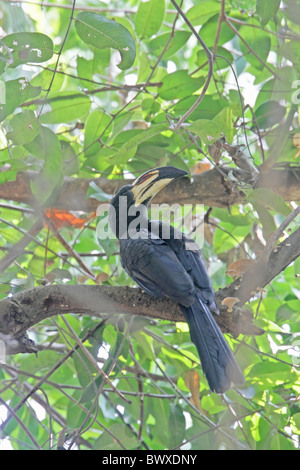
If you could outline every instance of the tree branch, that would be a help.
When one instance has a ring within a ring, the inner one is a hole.
[[[241,278],[238,279],[224,289],[222,289],[222,294],[226,297],[237,297],[239,300],[239,306],[244,305],[256,292],[258,288],[263,288],[268,284],[290,264],[300,256],[300,227],[271,251],[271,253],[267,258],[263,252],[261,258],[246,271]],[[269,252],[269,246],[265,249]]]
[[[59,314],[73,313],[78,314],[90,315],[102,318],[103,314],[107,315],[118,314],[136,315],[151,318],[184,322],[184,318],[177,304],[169,299],[160,300],[143,293],[140,288],[120,287],[104,285],[99,286],[79,285],[49,285],[51,286],[38,287],[19,293],[0,302],[0,332],[5,335],[22,340],[27,330],[44,319]],[[236,314],[227,313],[221,305],[222,315],[216,315],[216,319],[223,331],[232,333],[235,337],[241,333],[260,334],[261,330],[252,324],[252,313],[244,311]]]
[[[98,286],[51,285],[31,289],[6,298],[0,301],[0,332],[4,335],[10,335],[10,338],[23,338],[27,330],[44,319],[58,314],[73,313],[98,316],[105,314],[126,314],[144,316],[149,318],[162,319],[172,321],[185,321],[177,304],[169,299],[160,300],[143,293],[140,288],[120,287],[104,285]],[[229,332],[234,336],[241,334],[261,334],[262,330],[252,324],[252,313],[240,309],[255,293],[257,289],[264,287],[300,255],[300,227],[275,248],[270,255],[267,261],[259,261],[252,266],[244,273],[243,277],[236,280],[228,286],[218,291],[216,295],[217,304],[220,309],[220,315],[216,315],[216,319],[222,331]],[[241,301],[231,314],[221,302],[225,297],[236,297]]]
[[[51,285],[31,289],[6,298],[0,301],[0,324],[1,342],[5,342],[2,338],[8,337],[11,345],[14,338],[20,342],[20,347],[13,345],[13,352],[34,352],[35,348],[31,341],[26,339],[26,330],[45,319],[58,314],[73,313],[97,316],[117,314],[125,314],[143,316],[150,318],[161,319],[172,321],[185,321],[177,304],[169,299],[160,300],[143,293],[140,288],[121,287],[105,285],[97,286]],[[240,308],[253,297],[259,288],[264,287],[300,255],[300,227],[270,252],[270,244],[266,248],[267,256],[262,255],[260,259],[245,272],[241,278],[237,279],[228,286],[218,291],[216,295],[216,302],[220,310],[220,315],[216,315],[216,320],[223,332],[228,332],[237,337],[240,333],[256,335],[262,334],[262,330],[252,324],[252,313]],[[232,313],[221,302],[228,297],[236,297],[239,301],[235,306]],[[294,210],[293,216],[297,215],[298,211]],[[292,217],[288,217],[285,226]]]
[[[245,194],[237,188],[232,188],[216,168],[193,176],[192,184],[187,177],[173,182],[172,186],[168,186],[156,196],[153,202],[158,203],[169,203],[203,204],[215,207],[227,207],[245,201]],[[104,193],[113,194],[125,184],[124,180],[109,180],[105,178],[98,178],[92,179],[67,177],[55,202],[52,207],[68,210],[75,210],[89,212],[95,212],[100,202],[93,198],[86,198],[87,191],[91,182],[95,182]],[[273,168],[259,175],[254,188],[263,187],[269,188],[280,195],[287,201],[300,200],[300,166],[286,166]],[[15,181],[8,181],[0,185],[0,199],[29,204],[34,207],[37,203],[31,191],[30,183],[37,175],[31,172],[23,173],[19,172]],[[126,184],[132,181],[127,179]]]

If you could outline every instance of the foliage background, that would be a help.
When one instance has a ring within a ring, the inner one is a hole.
[[[191,108],[209,75],[207,57],[191,29],[169,1],[160,0],[84,1],[17,2],[1,1],[0,114],[0,185],[15,180],[18,172],[36,171],[40,176],[30,187],[41,208],[51,207],[65,177],[92,179],[100,175],[112,179],[138,175],[149,168],[169,164],[189,170],[190,174],[215,167],[216,162],[209,152],[209,144],[223,133],[230,144],[250,146],[253,166],[299,163],[298,147],[297,80],[299,76],[300,5],[298,1],[236,0],[185,0],[182,6],[187,18],[209,48],[227,59],[216,58],[213,72],[205,97],[186,121],[192,123],[192,138],[184,129],[174,130],[179,118]],[[247,387],[218,396],[209,391],[185,324],[115,316],[99,323],[99,319],[71,314],[42,321],[29,332],[39,348],[39,355],[23,354],[8,357],[0,370],[1,410],[3,447],[18,449],[69,447],[87,449],[253,449],[295,449],[299,447],[300,410],[299,405],[299,293],[298,260],[288,267],[246,306],[253,311],[256,324],[266,331],[262,336],[227,337],[245,374]],[[120,266],[117,242],[100,243],[95,232],[97,218],[70,219],[63,213],[64,221],[53,232],[47,224],[37,231],[23,253],[0,276],[0,298],[46,283],[133,285]],[[246,200],[229,208],[213,207],[205,230],[203,254],[216,290],[233,281],[226,271],[230,263],[240,258],[256,259],[269,236],[295,207],[291,197],[288,202],[268,190],[255,190],[244,184]],[[12,198],[0,204],[0,248],[2,257],[21,240],[36,220],[37,208]],[[93,30],[77,17],[88,12],[90,22],[99,14],[125,28],[114,31],[112,23],[108,23],[108,48],[99,48],[103,37],[89,38]],[[92,184],[88,192],[102,202],[108,196]],[[234,75],[228,63],[234,64],[243,101],[244,117]],[[110,375],[111,386],[104,382],[97,369],[97,360],[104,372]],[[221,165],[235,166],[228,154],[221,154]],[[229,184],[241,184],[228,173]],[[15,414],[12,410],[23,400],[24,404]],[[28,36],[8,36],[19,32],[32,34]],[[77,345],[86,336],[84,348]],[[295,220],[288,230],[297,228]]]

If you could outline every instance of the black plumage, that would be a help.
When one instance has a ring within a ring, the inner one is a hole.
[[[156,193],[164,186],[173,180],[185,175],[184,171],[171,167],[164,167],[151,170],[137,179],[133,185],[124,186],[111,201],[110,223],[120,242],[121,264],[129,275],[145,292],[158,298],[169,297],[178,303],[189,326],[191,339],[197,349],[210,389],[218,393],[223,393],[234,384],[241,384],[244,380],[243,375],[232,352],[212,315],[211,311],[218,312],[215,302],[215,294],[198,246],[194,241],[171,226],[159,221],[149,221],[147,214],[147,204]],[[120,212],[120,202],[122,202],[122,209]]]

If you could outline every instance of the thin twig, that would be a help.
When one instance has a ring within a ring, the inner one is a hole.
[[[264,61],[253,49],[242,36],[232,23],[227,15],[226,14],[224,20],[229,27],[239,38],[245,45],[249,51],[273,76],[278,78],[277,74],[269,67],[267,63],[264,62]]]
[[[246,22],[233,17],[229,17],[227,18],[231,21],[229,22],[235,23],[239,25],[248,27],[256,29],[260,29],[259,30],[274,36],[278,38],[286,39],[290,39],[299,41],[300,39],[300,35],[296,34],[291,34],[286,31],[285,29],[283,33],[281,33],[277,31],[273,31],[269,29],[265,29],[260,26],[256,24]]]
[[[220,35],[222,24],[225,20],[225,0],[221,0],[221,7],[219,16],[218,21],[216,34],[213,49],[213,55],[215,55],[217,51],[218,43]]]
[[[244,444],[243,444],[235,439],[222,429],[220,424],[216,424],[211,420],[196,407],[189,399],[186,395],[184,395],[174,382],[171,380],[160,366],[156,359],[156,365],[169,382],[173,388],[177,393],[188,405],[191,409],[196,412],[196,417],[209,426],[209,430],[204,432],[215,432],[217,431],[228,438],[228,437],[236,443],[240,448],[245,448]],[[183,441],[179,447],[183,446],[187,441]]]
[[[57,363],[42,377],[40,379],[35,385],[20,401],[12,410],[12,412],[8,414],[7,418],[1,423],[0,428],[0,433],[3,432],[6,426],[9,422],[15,415],[20,408],[25,404],[27,400],[37,392],[47,380],[69,357],[73,355],[75,349],[79,348],[79,345],[74,345],[76,346],[72,349]],[[107,319],[103,319],[100,323],[96,325],[93,329],[88,331],[88,332],[81,341],[84,342],[98,330]]]
[[[8,252],[0,261],[0,272],[4,271],[20,256],[25,252],[25,248],[32,240],[38,245],[46,249],[45,245],[36,238],[36,235],[43,229],[43,225],[41,219],[37,219],[27,232],[23,229],[11,223],[4,219],[0,218],[0,222],[2,222],[23,234],[23,238],[12,247]],[[83,273],[81,269],[72,264],[66,257],[61,255],[48,247],[47,251],[64,260],[69,266],[74,268]],[[72,251],[72,256],[74,256],[73,253]]]
[[[214,60],[214,56],[213,54],[202,39],[184,13],[175,0],[170,0],[179,13],[185,22],[197,39],[203,48],[205,52],[208,59],[209,67],[208,74],[204,85],[201,93],[193,105],[179,120],[174,126],[174,130],[178,130],[181,126],[192,113],[196,109],[203,99],[209,86],[211,80],[213,75]]]
[[[41,450],[41,448],[40,446],[32,434],[27,427],[18,416],[15,411],[15,410],[10,407],[6,402],[5,400],[0,397],[0,402],[3,406],[7,408],[8,412],[9,413],[14,417],[18,424],[20,426],[30,439],[34,445],[37,449]]]
[[[102,145],[101,139],[107,130],[113,123],[117,116],[123,112],[132,103],[136,100],[141,93],[145,91],[150,84],[151,79],[158,65],[169,46],[170,42],[173,37],[175,33],[175,26],[179,15],[177,13],[173,23],[172,30],[169,37],[167,42],[164,47],[156,62],[152,68],[151,72],[148,78],[144,84],[131,99],[120,108],[112,117],[109,123],[105,127],[100,135],[92,142],[86,147],[77,154],[76,157],[77,158],[83,153],[96,143],[98,142]],[[71,161],[68,163],[71,163],[72,159]]]
[[[109,379],[108,375],[99,367],[97,362],[88,349],[84,346],[82,341],[71,326],[67,321],[63,315],[61,315],[62,320],[63,320],[70,332],[71,332],[74,339],[79,347],[90,362],[97,371],[102,377],[104,381],[104,382],[108,383],[117,394],[124,402],[131,405],[131,401],[125,398],[112,383]]]
[[[79,5],[74,8],[75,11],[83,11],[103,13],[107,12],[108,13],[117,13],[136,14],[138,9],[132,9],[112,7],[103,7],[91,6]],[[4,2],[12,4],[25,4],[34,5],[42,7],[57,8],[69,10],[72,10],[72,5],[65,4],[61,3],[55,3],[57,4],[42,1],[38,2],[31,0],[3,0]],[[170,9],[166,10],[166,14],[175,14],[174,10]]]
[[[62,244],[67,251],[69,255],[73,257],[77,261],[79,265],[82,269],[92,280],[96,281],[96,277],[94,274],[83,261],[80,256],[69,244],[59,232],[59,231],[55,229],[49,218],[49,220],[46,221],[48,225],[56,239]]]
[[[60,58],[69,33],[74,14],[75,7],[76,3],[76,0],[73,0],[72,8],[70,17],[69,22],[66,33],[59,51],[56,63],[55,62],[54,72],[51,78],[51,80],[42,105],[39,111],[38,116],[39,118],[41,114],[45,105],[52,86],[58,67]]]

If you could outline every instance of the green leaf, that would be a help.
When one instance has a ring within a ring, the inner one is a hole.
[[[163,166],[169,162],[169,158],[166,154],[166,149],[158,145],[151,145],[150,143],[146,143],[139,146],[136,153],[137,161],[134,167],[138,173],[143,171],[144,168],[150,168],[159,165]],[[173,158],[171,163],[176,166]]]
[[[162,23],[164,18],[165,8],[165,0],[149,0],[147,1],[140,1],[137,13],[135,19],[135,26],[137,35],[143,38],[148,38],[152,36],[158,32]]]
[[[51,105],[52,111],[46,113],[42,115],[40,119],[42,123],[52,124],[65,122],[66,123],[79,119],[86,115],[89,111],[91,104],[90,100],[88,96],[82,93],[66,92],[57,92],[49,96],[47,103]]]
[[[77,14],[75,25],[77,33],[82,40],[86,43],[100,49],[110,48],[117,49],[121,55],[121,62],[117,65],[121,70],[125,70],[129,68],[133,65],[135,59],[136,51],[135,43],[133,38],[127,29],[118,23],[100,15],[90,12],[85,12]]]
[[[0,105],[3,104],[5,104],[6,100],[6,86],[4,81],[0,80]]]
[[[239,213],[239,211],[238,211],[231,210],[230,214],[229,211],[219,208],[214,208],[212,212],[213,217],[215,217],[220,220],[224,222],[226,222],[235,226],[241,226],[252,225],[253,223],[253,218],[248,215]]]
[[[79,169],[79,159],[71,143],[65,140],[60,140],[63,162],[63,170],[64,176],[70,176],[75,174],[78,173]]]
[[[210,120],[202,119],[200,119],[195,121],[190,125],[189,130],[193,131],[202,139],[205,144],[210,144],[214,142],[219,138],[222,136],[222,130],[219,125],[215,122]]]
[[[252,227],[252,224],[246,225],[237,226],[230,223],[226,223],[222,222],[217,229],[214,234],[214,240],[213,244],[215,252],[219,254],[231,249],[241,243],[249,233]]]
[[[219,23],[219,15],[215,15],[209,19],[201,28],[201,37],[209,47],[213,47]],[[218,44],[223,45],[235,37],[235,33],[227,24],[223,22],[221,29],[219,32],[220,34]]]
[[[34,98],[38,96],[41,91],[41,87],[33,87],[27,78],[22,77],[15,80],[11,80],[6,82],[5,91],[5,99],[0,106],[0,121],[2,121],[14,111],[18,106],[26,101]]]
[[[268,209],[267,209],[262,205],[258,203],[260,202],[253,202],[253,206],[256,211],[258,214],[259,220],[262,225],[264,236],[266,240],[267,240],[272,232],[276,230],[276,225],[273,217],[270,213]]]
[[[41,33],[31,32],[20,32],[11,34],[1,39],[1,43],[8,47],[10,49],[8,53],[9,61],[11,67],[16,67],[21,64],[25,64],[29,62],[40,63],[51,59],[53,55],[53,42],[49,37]]]
[[[44,90],[48,89],[50,82],[51,84],[51,94],[62,89],[62,86],[66,76],[62,73],[57,73],[54,75],[55,63],[49,63],[46,68],[32,78],[31,81],[32,86],[40,86]]]
[[[36,197],[40,204],[44,204],[50,197],[56,188],[57,189],[61,185],[63,180],[62,175],[62,159],[60,142],[57,136],[49,129],[43,126],[41,126],[39,135],[30,143],[26,145],[27,149],[40,158],[44,160],[44,164],[42,170],[37,178],[31,181],[31,188],[34,195]]]
[[[243,54],[245,59],[254,67],[258,70],[264,70],[267,59],[270,51],[271,45],[271,41],[270,37],[268,33],[252,26],[259,26],[260,28],[260,23],[254,19],[248,19],[247,24],[248,22],[249,26],[242,26],[239,31],[240,34],[244,41],[239,38],[239,42],[240,48]],[[261,60],[256,57],[258,56]],[[255,54],[252,52],[253,50]]]
[[[120,148],[113,156],[109,157],[109,162],[112,164],[117,164],[126,163],[130,157],[131,159],[135,155],[138,145],[160,133],[164,131],[168,130],[168,124],[164,123],[163,124],[159,124],[152,126],[146,130],[140,132],[136,135],[128,140],[127,142],[123,144]]]
[[[178,446],[183,442],[185,435],[185,418],[183,413],[182,406],[177,404],[173,404],[170,408],[169,425],[169,449],[173,449]]]
[[[174,35],[169,43],[167,48],[163,55],[164,59],[168,59],[186,44],[191,35],[191,33],[187,31],[182,31],[178,30],[180,31],[175,31]],[[150,52],[154,54],[158,55],[162,52],[170,38],[170,33],[163,33],[150,41],[149,46]]]
[[[92,181],[89,183],[89,187],[87,193],[87,197],[90,198],[92,197],[96,199],[101,202],[111,201],[112,195],[110,194],[105,193],[94,181]]]
[[[26,144],[30,142],[39,134],[40,130],[40,125],[39,121],[35,116],[34,112],[30,110],[25,110],[22,112],[17,114],[11,119],[10,124],[12,131],[7,134],[7,138],[11,140],[16,145]]]
[[[118,252],[119,248],[117,241],[117,239],[115,239],[115,240],[109,237],[102,239],[98,238],[98,242],[99,244],[103,249],[108,258],[114,254],[114,253]]]
[[[129,430],[127,426],[120,422],[118,423],[114,423],[109,426],[109,433],[105,432],[102,433],[101,436],[94,441],[93,449],[103,451],[107,450],[109,451],[126,450],[137,449],[139,445],[137,438],[133,432]],[[108,463],[109,457],[104,457],[101,459],[104,464]]]
[[[190,120],[205,119],[209,120],[214,118],[222,109],[228,105],[227,101],[220,99],[214,99],[212,95],[206,95],[193,113],[189,117]],[[191,96],[181,100],[174,106],[173,111],[177,114],[182,115],[194,104],[197,97],[195,96]]]
[[[279,213],[285,216],[289,215],[291,211],[290,207],[285,203],[281,196],[275,193],[271,190],[267,188],[257,188],[252,191],[249,195],[248,201],[251,202],[257,203],[267,208],[274,210]]]
[[[186,70],[179,70],[165,76],[162,80],[162,85],[159,90],[159,96],[164,99],[169,100],[175,100],[184,98],[189,96],[201,88],[205,81],[204,77],[196,78],[191,78]]]
[[[291,102],[292,98],[292,94],[294,93],[293,84],[297,79],[297,71],[296,67],[291,65],[280,68],[277,72],[277,77],[273,79],[267,80],[261,88],[256,101],[255,108],[257,109],[259,105],[271,100],[277,100],[279,95],[281,100]],[[284,49],[280,49],[280,55],[284,53]]]
[[[229,106],[225,108],[219,113],[217,115],[213,120],[219,127],[222,131],[225,136],[228,143],[232,143],[233,139],[237,132],[233,124],[234,115],[231,106],[230,108]]]
[[[228,62],[232,64],[234,61],[233,55],[226,49],[222,47],[218,47],[216,51],[216,55],[221,56],[223,57],[216,57],[216,66],[218,70],[224,69],[229,67]],[[202,49],[197,52],[197,59],[196,64],[200,67],[204,66],[207,62],[207,56],[204,50]]]
[[[193,25],[193,26],[202,25],[209,19],[219,13],[220,13],[220,5],[218,2],[206,0],[198,0],[196,5],[189,9],[186,15]]]
[[[117,357],[117,354],[120,354],[120,347],[124,338],[123,334],[118,331],[117,332],[116,338],[113,346],[110,351],[108,359],[103,363],[102,370],[105,374],[109,374],[111,368],[116,361]],[[86,387],[84,391],[80,400],[81,403],[84,403],[93,399],[98,390],[102,385],[104,380],[102,375],[98,375],[96,379],[88,385]],[[121,353],[122,355],[122,350]]]
[[[276,14],[277,13],[280,6],[281,0],[257,0],[256,7],[256,13],[259,15],[261,24],[264,28],[267,24]]]
[[[250,377],[256,377],[262,380],[269,381],[271,380],[275,382],[277,379],[279,383],[280,382],[285,381],[283,380],[288,379],[291,373],[291,367],[290,365],[278,362],[274,362],[266,360],[262,361],[262,362],[255,364],[251,367],[250,374],[249,372]]]
[[[288,19],[294,23],[298,25],[300,25],[300,13],[298,0],[287,0],[289,1],[285,2],[285,14],[287,18]]]
[[[291,61],[294,65],[297,65],[297,69],[299,70],[300,62],[300,54],[298,44],[296,41],[292,41],[284,43],[280,51],[280,54]]]
[[[122,131],[124,127],[128,124],[132,117],[131,113],[127,112],[125,112],[120,114],[113,120],[112,127],[112,132],[110,137],[110,141],[116,138],[118,134]]]
[[[86,419],[87,417],[86,410],[82,410],[78,405],[76,400],[78,400],[79,392],[80,391],[76,391],[71,398],[75,401],[69,401],[67,406],[66,421],[69,430],[70,429],[76,429],[80,428],[83,424],[86,425],[87,423]],[[85,407],[88,408],[88,406]]]
[[[300,434],[300,413],[299,411],[293,415],[292,420],[293,431],[297,434]]]
[[[77,73],[79,77],[83,77],[88,80],[92,80],[93,76],[93,73],[95,73],[94,66],[94,60],[88,60],[83,57],[78,56],[77,59]],[[84,85],[86,85],[87,81],[83,80]]]
[[[95,110],[89,116],[86,122],[85,128],[84,149],[85,147],[84,153],[86,158],[96,153],[100,148],[100,143],[97,141],[111,121],[111,117],[103,111]]]
[[[78,378],[80,385],[84,388],[90,385],[93,380],[93,376],[98,372],[97,370],[91,362],[79,348],[73,356],[73,359],[76,371],[76,374]],[[94,383],[94,394],[97,393],[97,388]],[[98,358],[94,358],[95,360]]]
[[[255,115],[257,124],[260,129],[266,129],[272,127],[276,124],[280,123],[284,117],[286,113],[286,108],[280,104],[276,101],[270,100],[272,101],[267,101],[260,105],[256,111],[255,110]]]
[[[146,396],[144,401],[145,405],[145,414],[147,415],[151,414],[156,422],[150,426],[151,433],[160,446],[159,448],[168,448],[170,443],[169,426],[169,417],[170,413],[169,409],[169,405],[166,400],[154,400]]]

